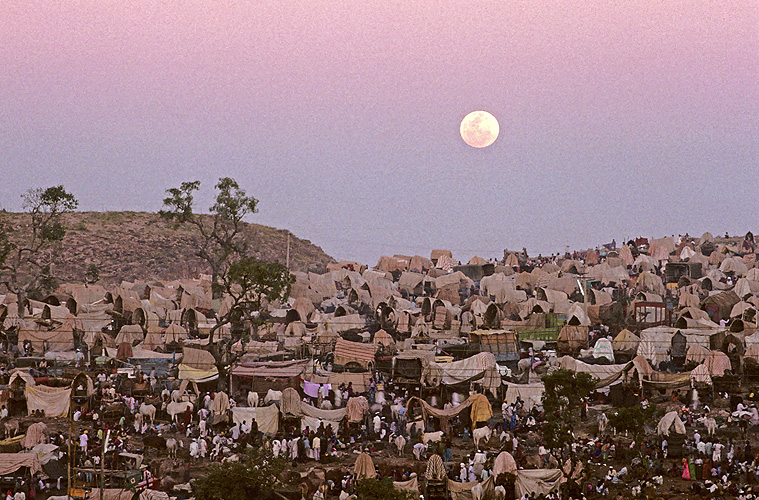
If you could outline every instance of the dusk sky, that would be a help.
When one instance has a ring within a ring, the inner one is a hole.
[[[432,248],[449,248],[457,259],[501,257],[504,248],[526,249],[532,254],[586,248],[624,237],[756,231],[759,199],[759,7],[758,1],[433,1],[291,1],[188,0],[184,1],[2,0],[0,10],[0,207],[21,210],[21,194],[30,188],[62,184],[79,199],[81,210],[159,211],[165,190],[187,180],[201,180],[200,208],[208,210],[217,178],[230,175],[260,201],[260,212],[247,221],[281,227],[312,241],[334,257],[374,264],[381,254],[429,254]],[[500,122],[500,136],[490,148],[474,149],[458,135],[461,119],[472,110],[489,110]]]

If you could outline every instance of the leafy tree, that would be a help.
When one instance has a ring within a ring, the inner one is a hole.
[[[392,480],[386,477],[382,479],[370,478],[366,478],[356,481],[355,486],[355,493],[358,500],[411,500],[414,496],[409,492],[400,491],[394,488]]]
[[[219,372],[219,390],[225,390],[228,368],[237,358],[231,354],[228,344],[214,341],[216,331],[226,325],[236,321],[245,321],[258,326],[263,320],[261,310],[264,303],[279,300],[286,300],[295,278],[284,265],[274,262],[261,261],[251,257],[245,257],[230,264],[228,270],[221,278],[221,286],[226,296],[224,305],[215,325],[211,330],[207,349],[213,355],[216,367]]]
[[[263,499],[271,496],[280,475],[284,469],[285,463],[282,458],[275,458],[269,453],[256,449],[239,462],[227,462],[214,466],[205,474],[195,481],[193,488],[196,500],[236,500]]]
[[[586,373],[577,373],[564,369],[560,369],[542,377],[545,386],[542,401],[546,421],[542,427],[543,437],[552,454],[562,465],[562,471],[568,478],[574,474],[577,463],[575,455],[571,453],[569,447],[574,442],[573,425],[578,419],[580,407],[584,399],[588,397],[595,388],[597,379]],[[570,458],[571,467],[569,471],[564,470],[563,464],[567,454]]]
[[[63,215],[78,208],[78,202],[74,196],[66,191],[63,186],[54,186],[45,189],[41,188],[28,190],[23,196],[23,207],[29,219],[29,230],[19,234],[9,223],[0,224],[0,282],[8,292],[18,294],[19,314],[23,314],[23,302],[26,297],[39,295],[54,288],[56,281],[51,271],[51,254],[49,250],[64,239],[66,232],[63,222]]]
[[[96,284],[99,279],[99,270],[97,266],[93,263],[91,263],[88,268],[85,274],[85,284],[89,285],[90,284]]]
[[[159,212],[160,216],[179,225],[190,224],[198,230],[202,239],[196,254],[208,264],[211,270],[214,298],[220,298],[221,290],[218,285],[218,281],[234,258],[246,255],[247,243],[242,233],[244,217],[257,211],[258,200],[248,195],[233,178],[220,178],[215,187],[217,191],[215,202],[210,208],[210,216],[197,215],[194,210],[194,194],[200,187],[200,181],[184,182],[179,187],[166,190],[167,196],[163,201],[165,209]]]
[[[657,421],[663,414],[663,410],[654,405],[651,405],[644,409],[641,405],[634,405],[626,408],[620,408],[613,413],[608,415],[609,425],[614,428],[618,432],[624,432],[631,435],[637,443],[644,432],[644,427]]]

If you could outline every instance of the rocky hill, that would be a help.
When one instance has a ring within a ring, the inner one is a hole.
[[[208,267],[195,254],[201,240],[197,230],[187,225],[175,229],[174,225],[161,220],[157,214],[140,212],[78,212],[65,215],[66,238],[53,252],[54,273],[65,281],[82,280],[90,264],[95,264],[99,270],[101,283],[117,283],[122,281],[151,280],[167,280],[191,277],[210,272]],[[255,224],[246,224],[244,233],[249,243],[248,247],[251,255],[262,260],[286,262],[287,240],[289,231]],[[324,272],[326,265],[335,260],[311,242],[290,235],[290,266],[292,270]],[[29,229],[29,215],[4,212],[0,214],[0,222],[9,223],[14,229],[16,239]]]

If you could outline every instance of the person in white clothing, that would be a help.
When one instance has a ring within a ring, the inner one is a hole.
[[[316,435],[313,440],[312,447],[313,448],[314,460],[318,462],[320,461],[320,451],[321,441],[320,436]]]

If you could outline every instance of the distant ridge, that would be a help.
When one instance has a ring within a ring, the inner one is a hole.
[[[62,244],[54,251],[54,274],[63,281],[83,280],[87,268],[93,263],[98,267],[102,284],[142,280],[168,280],[192,277],[211,271],[195,254],[201,240],[197,230],[189,226],[181,226],[175,230],[172,224],[164,221],[155,213],[137,212],[77,212],[65,215],[66,237]],[[246,224],[244,232],[248,239],[250,255],[263,260],[286,262],[287,238],[289,231],[256,224]],[[334,262],[333,258],[311,242],[290,235],[290,268],[295,271],[307,271],[324,272],[328,263]],[[11,225],[19,235],[28,228],[28,215],[0,211],[0,221]]]

